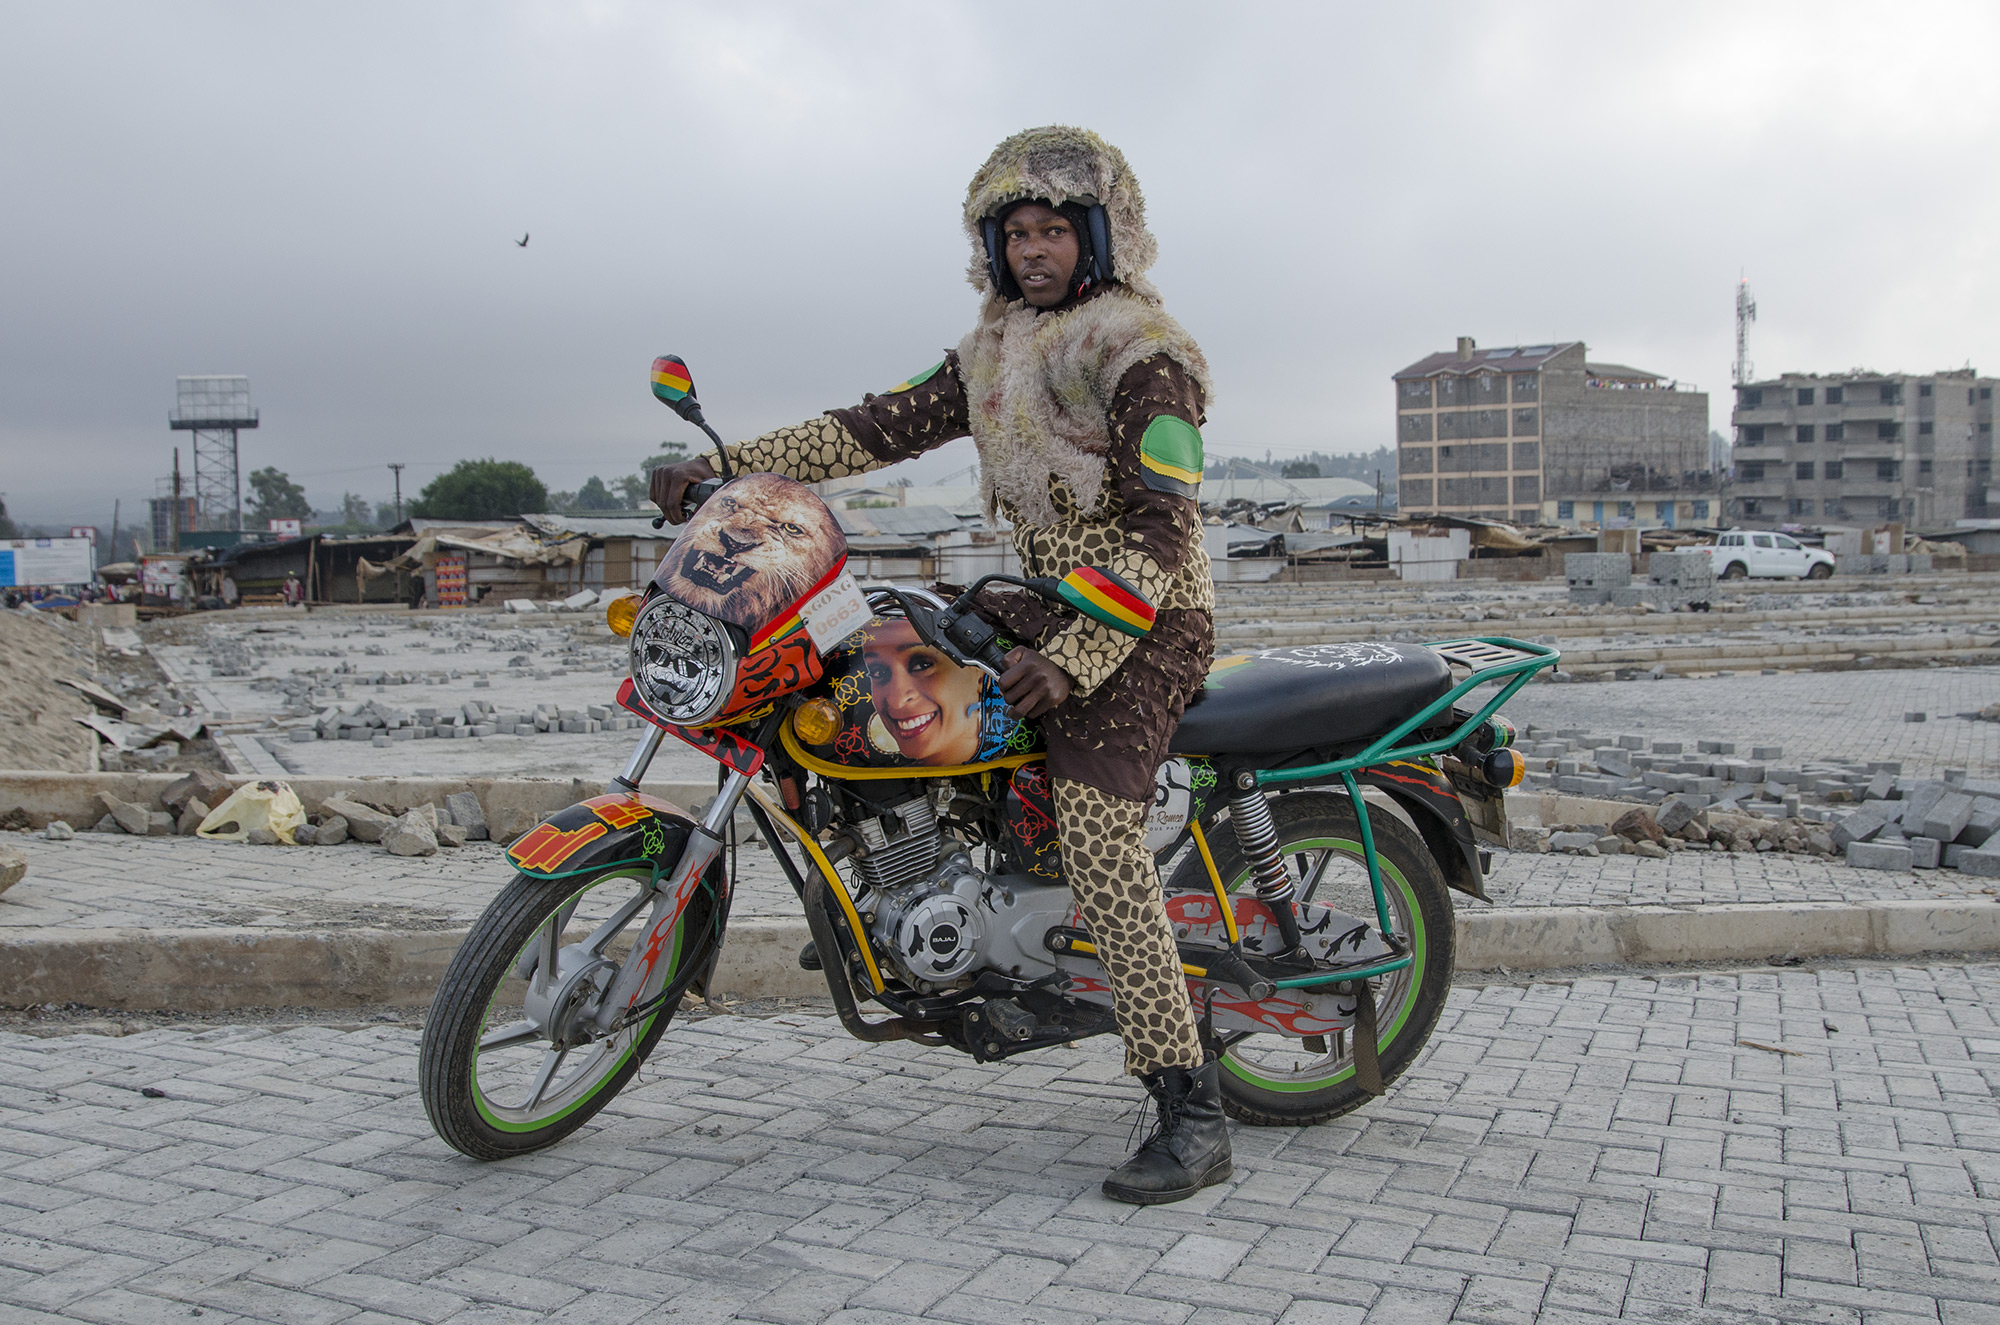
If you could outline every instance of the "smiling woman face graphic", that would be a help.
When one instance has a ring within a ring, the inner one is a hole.
[[[900,754],[914,763],[939,766],[973,763],[978,752],[982,673],[975,668],[958,666],[940,652],[921,642],[907,621],[891,620],[869,627],[864,647],[864,662],[877,718]]]

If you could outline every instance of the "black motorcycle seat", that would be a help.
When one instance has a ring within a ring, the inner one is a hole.
[[[1176,754],[1273,754],[1361,741],[1387,731],[1451,690],[1451,670],[1444,659],[1423,645],[1357,641],[1279,648],[1219,658],[1210,669],[1203,691],[1188,708],[1168,747]]]

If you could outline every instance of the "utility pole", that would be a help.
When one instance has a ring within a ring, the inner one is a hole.
[[[174,466],[172,484],[172,495],[173,503],[171,517],[172,551],[179,552],[179,538],[181,533],[182,503],[182,482],[179,452],[177,445],[174,450]]]
[[[403,520],[402,498],[400,492],[400,476],[402,471],[406,466],[404,462],[392,462],[387,466],[394,472],[396,521],[399,526]]]
[[[112,561],[118,561],[117,551],[118,537],[120,525],[120,512],[122,503],[121,499],[114,499],[114,520],[111,528],[110,545],[107,554]]]

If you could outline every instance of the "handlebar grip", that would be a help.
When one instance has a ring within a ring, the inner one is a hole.
[[[677,523],[685,523],[692,518],[699,508],[728,481],[719,477],[690,485],[684,489],[681,505],[681,519]],[[656,529],[663,527],[667,518],[664,512],[652,520],[652,526]]]

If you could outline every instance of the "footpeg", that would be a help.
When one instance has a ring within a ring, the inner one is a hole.
[[[1007,1042],[1018,1043],[1030,1039],[1038,1025],[1038,1020],[1033,1014],[1011,999],[988,1000],[981,1008],[966,1011],[966,1019],[969,1024],[984,1026],[988,1034]]]

